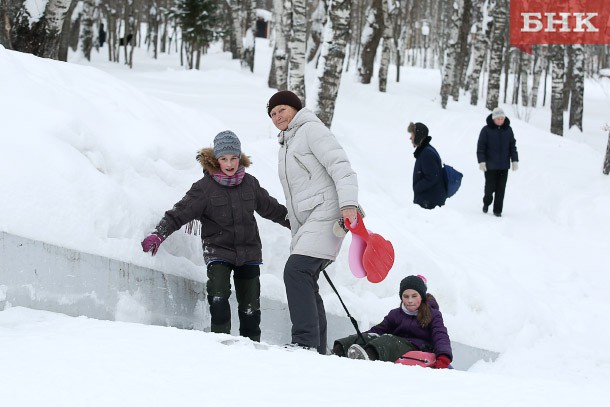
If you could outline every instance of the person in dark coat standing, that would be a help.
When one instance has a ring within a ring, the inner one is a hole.
[[[512,161],[512,171],[518,170],[518,155],[515,138],[511,127],[510,126],[510,121],[501,108],[497,107],[492,112],[486,119],[487,125],[483,127],[478,138],[477,149],[477,157],[480,169],[484,172],[485,180],[483,203],[482,211],[486,214],[493,201],[493,215],[500,217],[503,210],[503,203],[508,174],[508,170],[511,166]]]
[[[182,226],[195,219],[200,220],[202,227],[203,254],[207,269],[208,280],[206,286],[211,318],[211,331],[217,333],[231,333],[231,312],[229,302],[231,291],[230,277],[232,270],[238,306],[239,328],[240,335],[260,342],[261,329],[260,292],[260,266],[262,262],[262,245],[254,213],[290,229],[286,207],[282,205],[263,188],[255,177],[244,171],[251,164],[248,156],[242,154],[240,141],[233,132],[226,130],[218,134],[214,140],[214,148],[202,148],[196,156],[203,168],[204,177],[195,183],[182,199],[166,212],[153,233],[142,241],[143,251],[155,255],[161,243],[170,235]]]
[[[413,171],[413,180],[414,202],[424,208],[429,209],[444,205],[447,197],[447,193],[442,174],[442,162],[440,156],[434,147],[430,144],[431,138],[427,126],[419,122],[417,123],[410,123],[408,130],[410,134],[410,139],[415,149],[414,156],[416,160]]]
[[[410,275],[402,280],[399,287],[400,307],[390,311],[382,322],[362,334],[366,344],[356,334],[336,340],[333,347],[333,354],[341,357],[345,356],[355,359],[376,360],[395,362],[408,351],[416,350],[435,353],[436,357],[435,368],[447,368],[452,360],[452,350],[449,336],[437,303],[433,296],[427,293],[427,287],[423,276]]]
[[[98,34],[98,41],[99,47],[103,47],[104,44],[106,40],[106,32],[104,29],[104,24],[102,23],[100,23]]]

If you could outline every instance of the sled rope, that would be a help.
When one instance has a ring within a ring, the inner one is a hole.
[[[329,277],[326,271],[326,265],[322,270],[323,274],[333,290],[336,294],[346,313],[353,325],[357,333],[358,337],[362,340],[363,344],[367,343],[363,336],[358,327],[357,321],[351,315],[343,301],[336,288]]]

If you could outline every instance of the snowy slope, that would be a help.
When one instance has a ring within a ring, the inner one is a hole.
[[[352,313],[366,326],[378,322],[397,302],[397,284],[406,274],[425,274],[440,303],[452,339],[503,353],[495,364],[477,364],[468,375],[418,371],[406,380],[430,376],[457,392],[490,380],[494,386],[521,386],[530,379],[541,389],[571,392],[566,384],[599,386],[610,378],[610,357],[605,352],[610,330],[601,323],[610,310],[606,292],[610,277],[606,271],[610,198],[609,179],[600,173],[607,137],[601,129],[610,107],[610,81],[604,80],[586,82],[584,134],[571,131],[563,139],[548,133],[548,108],[531,110],[529,122],[518,120],[524,113],[504,105],[515,131],[521,161],[519,171],[510,174],[502,219],[480,213],[483,179],[475,159],[476,141],[488,111],[459,101],[442,110],[438,100],[439,72],[411,68],[403,70],[401,84],[390,83],[387,95],[378,93],[374,85],[358,85],[349,72],[343,80],[332,130],[344,145],[359,176],[361,203],[367,212],[367,226],[394,242],[397,264],[383,283],[375,285],[355,279],[347,269],[347,244],[330,274]],[[230,127],[242,138],[243,150],[253,158],[251,171],[276,198],[283,199],[276,171],[276,132],[266,114],[265,105],[273,90],[265,87],[271,49],[264,40],[258,42],[255,74],[240,69],[238,62],[214,49],[203,58],[202,71],[181,71],[174,54],[153,62],[143,53],[136,56],[136,69],[103,61],[104,55],[96,55],[93,62],[60,63],[0,49],[0,88],[4,97],[0,98],[0,197],[0,230],[201,280],[204,276],[199,238],[176,232],[165,242],[156,258],[141,253],[139,242],[202,173],[193,157],[197,148],[210,145],[216,132]],[[410,121],[425,122],[443,159],[464,173],[462,189],[441,209],[427,211],[412,205],[411,174],[414,157],[405,129]],[[263,292],[268,297],[285,300],[281,275],[288,252],[288,231],[261,219],[259,223],[264,245]],[[61,316],[33,316],[21,310],[2,318],[51,319],[42,327],[31,321],[38,334],[61,322]],[[323,363],[337,363],[338,375],[352,375],[353,364],[313,357],[312,378]],[[340,304],[326,283],[320,285],[329,313],[344,314]],[[392,366],[375,367],[377,376],[396,381]],[[570,396],[558,394],[552,403],[569,405]],[[18,337],[10,324],[2,323],[2,334]],[[261,351],[231,360],[238,365]],[[199,332],[201,344],[214,340]],[[465,381],[450,386],[457,376]]]

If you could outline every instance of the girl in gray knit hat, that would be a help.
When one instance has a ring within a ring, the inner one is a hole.
[[[231,130],[219,132],[214,141],[214,148],[201,148],[196,157],[203,168],[204,176],[194,184],[184,197],[169,210],[157,225],[154,232],[142,241],[143,252],[151,252],[154,257],[160,245],[167,237],[184,225],[196,219],[201,222],[204,260],[207,266],[207,280],[206,288],[211,317],[211,331],[218,333],[231,333],[231,313],[229,302],[231,291],[230,277],[232,271],[238,306],[239,334],[255,341],[260,341],[260,266],[262,262],[262,246],[254,213],[290,229],[286,208],[261,187],[255,177],[244,171],[251,163],[248,156],[242,154],[240,140]]]

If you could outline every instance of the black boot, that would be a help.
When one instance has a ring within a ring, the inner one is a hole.
[[[211,319],[211,332],[218,333],[223,333],[230,334],[231,326],[231,312],[228,298],[208,296],[208,301],[210,309]]]

